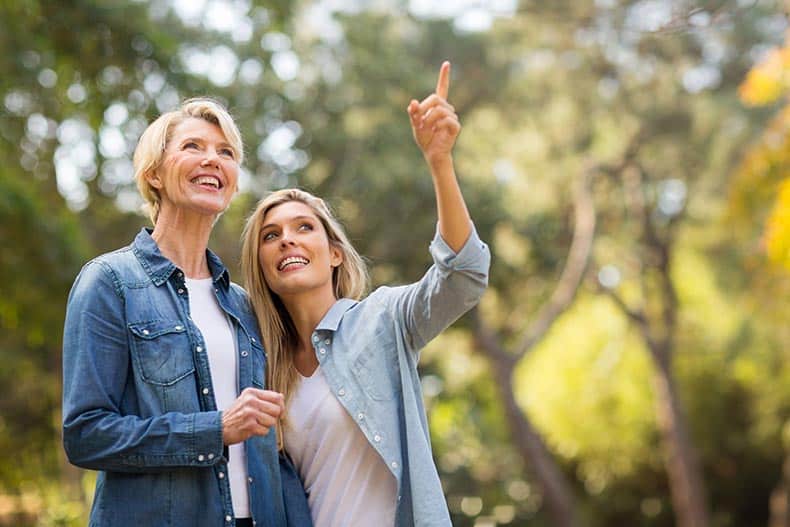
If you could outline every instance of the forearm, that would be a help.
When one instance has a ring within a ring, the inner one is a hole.
[[[437,207],[439,233],[450,248],[456,252],[460,251],[469,237],[472,228],[470,215],[467,208],[455,173],[452,156],[448,154],[432,159],[426,158],[431,172],[435,191]]]
[[[176,467],[206,467],[214,464],[222,459],[223,451],[220,412],[202,412],[191,414],[170,413],[145,419],[134,416],[124,416],[108,411],[97,410],[84,413],[64,423],[64,446],[70,462],[78,466],[90,469],[140,473],[166,470]]]

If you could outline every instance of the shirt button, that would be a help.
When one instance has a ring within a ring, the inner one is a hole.
[[[338,395],[342,397],[343,396],[344,396],[346,392],[344,392],[346,391],[342,388],[338,390]]]
[[[202,462],[206,458],[202,454],[198,456],[198,461]]]
[[[182,327],[184,326],[178,325],[173,328],[177,331],[180,331],[184,328]]]
[[[199,353],[203,351],[203,348],[201,346],[197,346],[196,349],[197,352]]]
[[[231,522],[232,518],[230,515],[226,515],[225,517],[225,521],[227,522]]]
[[[202,392],[205,396],[206,395],[209,393],[209,389],[207,388],[203,388]]]
[[[326,349],[324,348],[320,348],[319,352],[322,356],[323,355],[326,353]]]
[[[207,457],[208,457],[209,460],[211,460],[216,456],[212,453],[209,453]]]
[[[378,443],[379,442],[381,441],[381,436],[377,434],[374,437],[374,441]]]
[[[317,342],[321,339],[316,335],[314,335],[313,338],[314,341]]]
[[[391,464],[391,465],[393,469],[397,469],[398,467],[398,463],[394,461]]]
[[[183,288],[179,288],[177,292],[180,294],[183,294],[184,293],[184,289]]]
[[[149,330],[145,329],[143,329],[142,332],[144,335],[148,335],[149,334]]]
[[[326,338],[328,339],[325,339],[324,343],[327,345],[329,345],[331,341],[329,340],[331,339]]]
[[[243,357],[247,357],[248,356],[248,352],[245,350],[244,349],[241,353],[242,358]]]
[[[221,479],[223,479],[225,476],[224,472],[219,472],[218,474],[218,478]]]
[[[248,477],[248,481],[250,484],[253,483],[253,479],[252,477]]]
[[[252,338],[250,339],[252,343],[256,343],[256,339],[254,338]]]
[[[358,420],[360,420],[360,421],[364,419],[364,415],[363,413],[359,413],[357,416]]]

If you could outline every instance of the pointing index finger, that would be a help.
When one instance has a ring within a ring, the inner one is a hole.
[[[450,70],[451,66],[449,61],[444,61],[441,66],[437,83],[436,90],[436,94],[443,99],[447,100],[449,88]]]

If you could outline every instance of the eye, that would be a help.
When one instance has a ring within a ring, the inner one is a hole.
[[[235,153],[233,149],[228,147],[224,148],[219,149],[219,154],[224,157],[226,157],[230,159],[235,159]]]
[[[299,230],[302,231],[310,231],[314,230],[313,224],[306,222],[299,225]]]
[[[262,236],[262,241],[267,242],[265,241],[270,241],[276,238],[277,234],[275,231],[268,231],[270,232],[263,233]]]
[[[191,149],[198,149],[200,148],[198,144],[193,141],[188,141],[182,145],[182,149],[184,150]]]

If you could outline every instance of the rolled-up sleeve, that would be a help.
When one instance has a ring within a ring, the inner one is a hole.
[[[429,247],[434,263],[419,281],[410,285],[392,288],[380,288],[373,296],[378,296],[394,306],[395,314],[404,333],[405,342],[412,351],[417,351],[452,323],[478,303],[487,286],[490,261],[490,252],[488,246],[479,237],[473,225],[469,238],[457,253],[450,248],[437,231]]]

